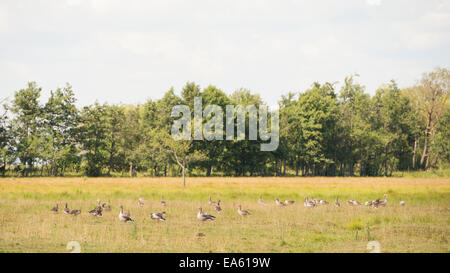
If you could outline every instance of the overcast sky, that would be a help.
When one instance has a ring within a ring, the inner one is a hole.
[[[26,86],[27,81],[36,81],[44,90],[42,98],[47,99],[49,91],[69,83],[73,86],[79,105],[91,104],[95,101],[113,103],[136,103],[159,98],[172,86],[178,91],[188,81],[194,81],[203,87],[212,84],[229,94],[242,87],[260,94],[269,105],[275,105],[283,93],[304,91],[315,81],[342,82],[345,76],[355,73],[360,73],[360,81],[371,95],[381,84],[396,79],[401,87],[412,85],[419,80],[422,72],[432,70],[435,66],[447,67],[450,63],[450,1],[436,0],[427,1],[395,0],[306,1],[298,0],[256,0],[252,1],[240,0],[214,1],[210,0],[170,1],[61,0],[47,1],[1,0],[0,8],[0,97],[13,97],[14,92]]]

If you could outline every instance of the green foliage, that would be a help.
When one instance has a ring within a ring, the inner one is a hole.
[[[86,174],[90,176],[98,176],[102,174],[102,167],[106,165],[107,161],[107,136],[108,124],[106,123],[107,113],[107,106],[96,103],[93,105],[84,107],[81,113],[81,123],[78,129],[78,137],[82,150],[80,154],[85,158],[85,166],[84,166]]]
[[[44,162],[48,162],[50,166],[49,173],[55,176],[59,174],[63,175],[66,168],[72,164],[75,164],[79,162],[76,153],[75,129],[78,125],[78,111],[75,105],[76,100],[71,86],[68,83],[65,88],[61,89],[59,88],[54,92],[52,91],[49,99],[43,108],[43,113],[44,121],[43,132],[45,136],[45,147],[43,155]]]
[[[170,135],[175,118],[170,115],[174,105],[184,104],[190,107],[193,124],[194,97],[202,97],[203,109],[214,103],[225,114],[227,105],[255,106],[258,110],[264,103],[259,95],[242,88],[229,95],[212,84],[203,89],[194,82],[187,82],[178,96],[172,87],[159,100],[149,100],[139,105],[112,105],[95,103],[77,110],[75,95],[70,85],[51,91],[48,101],[44,104],[40,103],[41,88],[34,82],[28,83],[27,87],[16,92],[10,105],[3,99],[4,109],[0,116],[0,168],[2,174],[26,175],[78,175],[82,173],[89,176],[166,176],[170,175],[243,176],[283,176],[287,175],[320,176],[387,176],[403,174],[416,175],[413,171],[424,169],[448,168],[450,164],[450,115],[448,97],[450,82],[450,74],[447,69],[439,68],[424,75],[420,84],[411,88],[399,89],[395,81],[380,86],[372,97],[365,91],[365,87],[357,82],[358,74],[346,77],[339,91],[334,83],[313,83],[309,89],[299,93],[290,92],[282,96],[279,105],[280,126],[279,130],[280,142],[277,150],[272,152],[260,152],[261,139],[253,140],[248,139],[250,113],[245,113],[246,140],[236,141],[207,140],[201,141],[188,140],[176,141]],[[202,119],[203,126],[216,116],[212,113]],[[225,139],[226,119],[222,118]],[[236,118],[232,125],[236,133],[237,125]]]
[[[18,168],[21,175],[27,175],[32,170],[33,166],[41,157],[43,151],[44,145],[43,146],[44,139],[41,133],[42,127],[43,111],[42,107],[39,103],[39,99],[41,92],[41,88],[37,86],[35,82],[30,82],[26,89],[22,89],[15,93],[15,96],[12,105],[11,110],[15,117],[11,122],[11,128],[14,139],[15,153],[21,164],[25,168]]]

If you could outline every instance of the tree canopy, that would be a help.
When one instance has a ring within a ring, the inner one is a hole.
[[[177,141],[171,137],[171,128],[176,118],[171,115],[172,107],[182,104],[190,107],[192,124],[194,120],[194,97],[202,98],[203,111],[210,104],[218,105],[220,109],[202,117],[200,121],[204,126],[217,119],[225,129],[227,121],[217,113],[226,113],[226,105],[255,105],[257,109],[265,104],[259,95],[246,89],[239,89],[229,95],[217,87],[210,85],[203,89],[194,82],[188,82],[180,91],[180,96],[172,87],[159,100],[151,100],[135,105],[113,105],[96,103],[77,109],[75,93],[70,85],[51,91],[47,102],[41,104],[40,97],[43,89],[34,82],[28,83],[26,87],[17,91],[11,101],[1,100],[2,108],[0,115],[0,169],[3,175],[29,176],[34,175],[62,176],[67,174],[95,176],[107,175],[184,176],[190,175],[249,176],[317,175],[324,176],[388,176],[399,170],[424,170],[448,165],[450,161],[450,105],[448,99],[450,84],[449,69],[438,68],[422,75],[422,79],[416,86],[400,89],[395,81],[382,84],[371,97],[362,85],[357,82],[358,75],[352,75],[345,78],[340,89],[336,89],[336,83],[313,83],[310,88],[301,92],[289,92],[281,97],[278,106],[280,125],[278,150],[267,152],[259,150],[262,139],[250,140],[248,136],[250,112],[244,114],[247,137],[243,140],[226,140],[225,132],[217,139],[198,141],[194,139]],[[238,125],[232,122],[235,132]]]

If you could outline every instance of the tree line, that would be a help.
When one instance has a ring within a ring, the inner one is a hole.
[[[21,176],[54,176],[77,175],[98,176],[111,175],[134,176],[183,176],[188,175],[247,176],[389,176],[396,170],[426,170],[430,168],[447,167],[450,161],[450,115],[448,97],[450,86],[450,74],[447,68],[438,68],[423,74],[418,84],[409,88],[399,89],[395,80],[380,86],[372,97],[356,80],[358,74],[346,77],[341,88],[337,89],[335,83],[313,83],[309,89],[298,93],[290,92],[282,96],[279,102],[279,148],[272,152],[260,152],[261,140],[215,141],[172,140],[170,130],[175,118],[170,115],[174,105],[184,104],[193,109],[194,97],[202,97],[203,105],[214,104],[225,109],[226,105],[254,105],[258,108],[264,103],[258,94],[241,88],[229,95],[213,85],[203,88],[189,81],[178,96],[173,88],[169,89],[162,98],[135,105],[113,105],[96,103],[77,109],[75,93],[69,84],[50,92],[48,100],[44,104],[39,100],[43,89],[34,82],[29,82],[26,88],[16,91],[13,99],[2,99],[3,109],[0,118],[0,170],[2,175]]]

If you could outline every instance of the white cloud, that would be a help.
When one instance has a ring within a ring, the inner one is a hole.
[[[111,102],[141,102],[147,98],[158,98],[173,85],[178,91],[186,81],[195,81],[204,87],[213,84],[229,93],[243,86],[260,94],[269,105],[275,105],[281,94],[288,91],[303,91],[314,81],[342,81],[345,76],[354,73],[361,73],[361,81],[371,93],[382,83],[394,78],[405,85],[413,84],[422,72],[450,62],[450,31],[449,6],[438,0],[422,1],[372,1],[351,0],[345,4],[339,1],[327,0],[318,1],[294,0],[277,1],[261,0],[215,2],[206,0],[188,1],[177,0],[167,1],[130,0],[126,2],[114,0],[106,1],[67,0],[63,1],[18,1],[9,0],[0,2],[0,60],[1,90],[8,90],[9,94],[25,85],[27,80],[35,80],[47,90],[71,82],[81,104],[89,104],[96,100]]]
[[[67,5],[70,6],[79,6],[81,4],[81,0],[66,0]]]
[[[424,14],[420,19],[420,22],[428,27],[437,28],[448,28],[450,25],[450,13],[448,10],[447,12],[440,10],[442,11],[437,11]]]
[[[8,28],[8,15],[6,7],[0,3],[0,32],[5,32]]]
[[[371,6],[380,6],[381,4],[381,0],[366,0],[366,4],[370,5]]]

